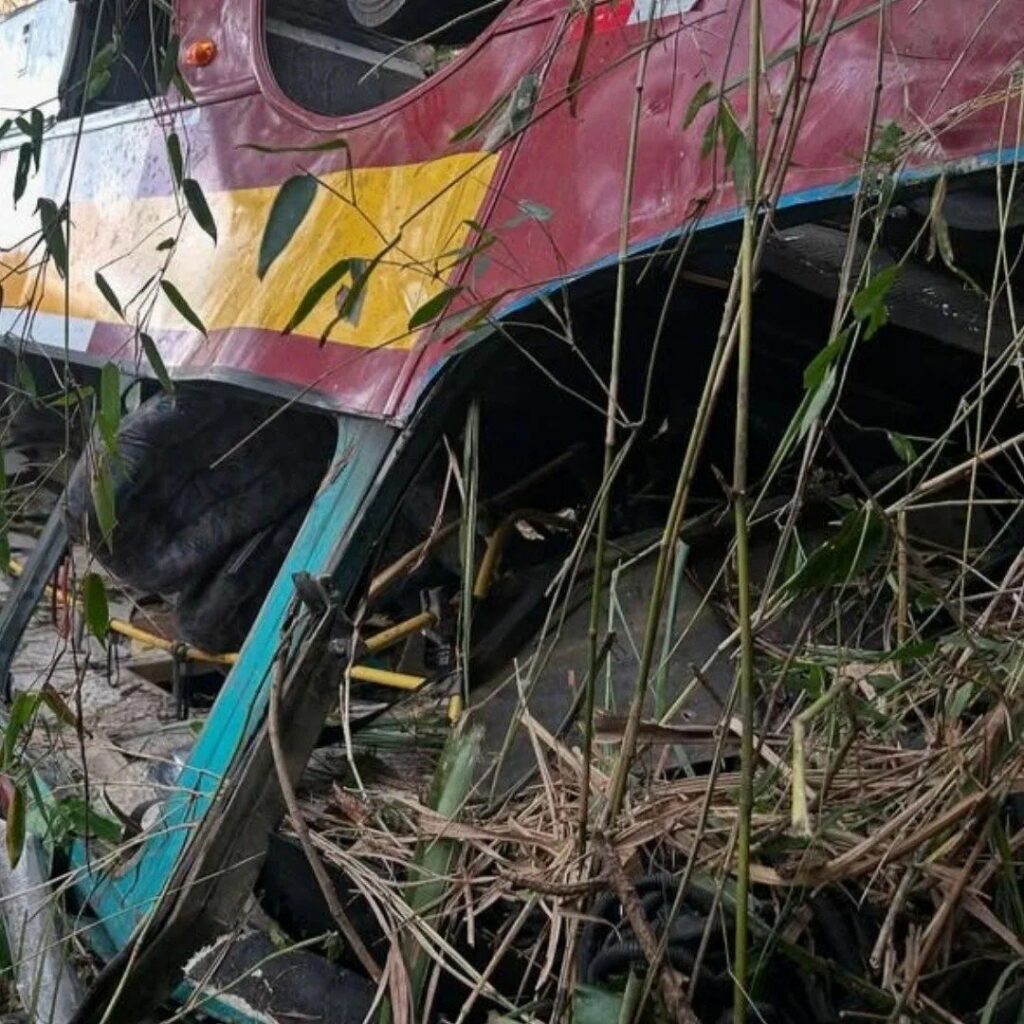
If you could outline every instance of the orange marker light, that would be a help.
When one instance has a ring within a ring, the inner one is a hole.
[[[193,42],[187,47],[184,58],[184,63],[191,67],[204,67],[210,64],[215,58],[218,52],[216,43],[211,39],[201,39]]]

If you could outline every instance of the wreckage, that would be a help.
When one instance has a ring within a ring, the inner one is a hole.
[[[352,879],[310,864],[308,835],[278,832],[305,772],[396,708],[417,697],[444,700],[461,731],[483,726],[476,785],[493,807],[537,777],[538,729],[559,741],[577,735],[594,641],[588,609],[597,560],[590,539],[602,486],[609,375],[616,381],[610,416],[621,438],[608,529],[616,570],[598,586],[614,594],[601,728],[614,734],[641,657],[629,637],[641,635],[679,460],[703,413],[707,366],[729,366],[717,347],[748,190],[755,187],[764,231],[755,327],[759,379],[751,462],[767,473],[829,400],[850,333],[837,333],[832,311],[856,293],[853,318],[874,339],[841,376],[869,433],[839,430],[837,448],[883,471],[890,438],[941,432],[964,384],[1014,343],[1012,286],[990,301],[964,280],[990,281],[1001,258],[1015,286],[1024,210],[1016,190],[1024,21],[1008,0],[765,2],[760,162],[746,150],[746,65],[739,55],[749,6],[734,0],[519,0],[498,4],[296,0],[148,3],[42,0],[16,4],[0,23],[5,108],[0,144],[0,245],[9,449],[58,442],[76,458],[0,618],[0,673],[19,691],[18,643],[69,551],[94,561],[137,611],[113,629],[171,652],[175,707],[187,718],[203,701],[189,674],[215,680],[199,733],[147,807],[120,809],[135,831],[126,855],[101,858],[87,824],[69,844],[70,896],[84,940],[103,966],[74,1021],[137,1021],[172,995],[218,1019],[364,1019],[391,946]],[[714,762],[733,672],[724,660],[702,673],[731,635],[704,597],[716,580],[680,554],[649,713],[675,734],[668,771]],[[579,980],[597,987],[644,958],[605,897],[579,942]],[[687,484],[707,509],[683,538],[720,544],[718,466],[729,461],[728,403],[704,424],[708,443]],[[342,928],[341,966],[304,949],[275,955],[267,914],[295,940]],[[758,1008],[785,1021],[832,1019],[818,996],[784,994]],[[701,903],[668,948],[680,969],[715,907]],[[653,916],[672,903],[672,885],[656,872],[636,883]],[[704,989],[709,1022],[728,976],[724,959]],[[488,1006],[511,1006],[518,982],[496,977]],[[437,1013],[454,1013],[466,998],[467,987],[437,996]]]

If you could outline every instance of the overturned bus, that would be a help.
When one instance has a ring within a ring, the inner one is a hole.
[[[389,0],[10,0],[0,8],[0,325],[3,338],[6,554],[22,545],[0,618],[0,670],[12,709],[24,694],[46,693],[31,713],[70,720],[86,808],[45,796],[68,784],[8,756],[7,808],[26,801],[63,809],[64,911],[99,968],[87,991],[44,990],[79,1022],[140,1021],[173,998],[216,1020],[364,1020],[382,999],[393,1014],[474,1018],[491,1010],[552,1020],[577,981],[592,996],[646,953],[548,916],[539,948],[519,943],[536,903],[594,897],[585,872],[497,913],[448,931],[452,834],[477,847],[499,843],[499,832],[427,832],[447,855],[432,882],[436,921],[420,930],[381,909],[417,871],[378,851],[388,883],[373,881],[350,850],[326,868],[295,801],[309,798],[315,761],[331,815],[371,828],[355,746],[404,709],[442,702],[441,723],[480,749],[467,786],[493,811],[559,768],[607,832],[623,822],[603,787],[636,678],[648,692],[646,742],[670,752],[637,763],[642,777],[682,778],[723,756],[717,724],[731,704],[733,624],[706,601],[721,580],[687,549],[720,543],[730,463],[740,226],[749,210],[757,232],[750,478],[772,480],[822,436],[837,454],[811,487],[888,472],[921,436],[939,434],[970,382],[1012,356],[1024,208],[1018,196],[1024,25],[1015,4],[996,0],[763,0],[759,68],[750,69],[745,44],[753,4],[732,0],[519,0],[500,2]],[[65,643],[110,659],[129,638],[168,653],[177,746],[118,748],[129,761],[160,760],[161,774],[110,788],[126,761],[94,760],[86,747],[109,728],[18,652],[39,605],[68,606]],[[817,992],[751,996],[763,1019],[823,1021],[860,1003],[821,1004]],[[726,955],[694,1000],[702,1021],[721,1019]],[[660,878],[682,867],[670,858],[637,882],[642,897],[670,905]],[[671,590],[667,620],[642,644],[651,594]],[[666,941],[674,967],[691,964],[695,932]],[[819,427],[842,391],[857,413]],[[761,82],[756,124],[748,116],[750,74]],[[784,569],[782,556],[761,566],[766,590]],[[505,859],[510,874],[535,876],[534,861]]]

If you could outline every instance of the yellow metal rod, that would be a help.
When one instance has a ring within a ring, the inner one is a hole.
[[[238,660],[239,655],[233,652],[221,654],[210,653],[180,642],[166,639],[142,629],[126,621],[114,618],[110,620],[109,627],[111,631],[149,647],[173,653],[177,652],[188,659],[223,665],[234,665]]]
[[[402,690],[413,691],[418,690],[426,681],[425,677],[402,673],[393,672],[364,665],[354,665],[350,672],[350,678],[357,681],[371,683]]]
[[[376,654],[394,645],[406,637],[423,629],[433,627],[437,622],[436,616],[429,612],[424,612],[384,630],[365,640],[364,645],[367,652],[371,654]]]
[[[174,640],[170,640],[140,628],[124,620],[113,618],[109,622],[110,631],[136,641],[148,647],[173,653],[176,649],[189,660],[197,660],[215,664],[232,665],[238,661],[238,653],[213,654]],[[8,567],[11,575],[20,576],[24,570],[24,566],[17,560],[12,558]],[[60,602],[77,606],[79,602],[77,598],[70,598],[65,592],[57,591],[57,597]],[[48,595],[52,594],[53,588],[48,585],[45,590]]]
[[[110,620],[109,627],[111,631],[148,647],[174,653],[176,649],[188,659],[230,666],[238,662],[239,653],[213,654],[173,640],[166,639],[123,620],[115,618]],[[423,677],[360,665],[355,665],[351,671],[351,678],[355,680],[408,691],[417,690],[427,680]],[[376,635],[366,642],[367,648],[372,654],[382,650],[418,629],[427,628],[437,622],[431,612],[421,614]],[[8,567],[12,575],[19,576],[23,571],[23,564],[12,558]],[[58,593],[59,600],[66,600],[64,594]]]

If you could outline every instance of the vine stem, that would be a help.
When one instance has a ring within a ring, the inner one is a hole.
[[[738,690],[742,725],[739,812],[737,846],[737,877],[734,949],[734,1024],[747,1024],[748,902],[750,882],[750,851],[753,778],[754,679],[753,674],[753,637],[751,623],[751,590],[747,501],[747,473],[749,418],[750,364],[755,263],[755,232],[758,215],[758,115],[761,68],[761,0],[749,0],[748,119],[749,179],[741,249],[739,328],[733,493],[735,523],[740,647]]]

